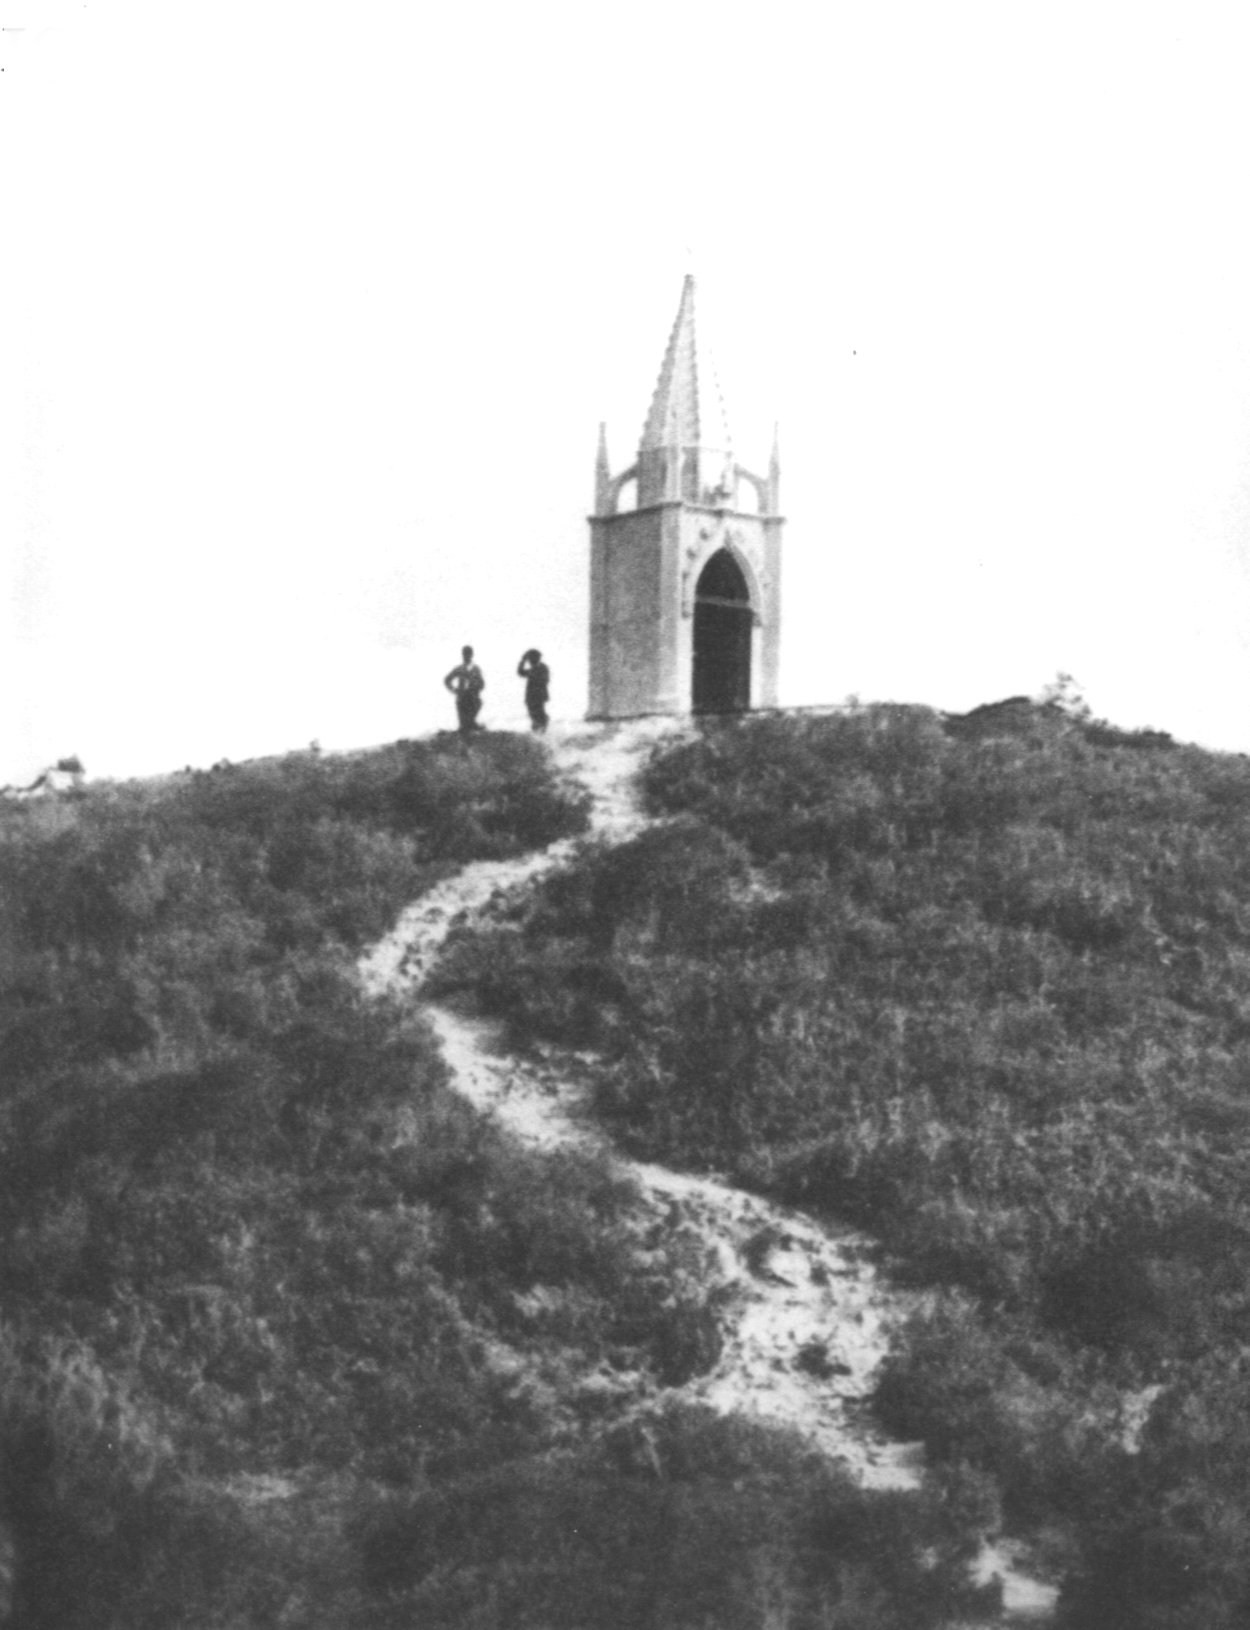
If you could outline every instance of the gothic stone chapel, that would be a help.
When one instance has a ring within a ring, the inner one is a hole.
[[[780,566],[779,462],[775,440],[767,479],[736,464],[716,377],[699,344],[696,329],[694,279],[687,276],[635,463],[615,477],[610,472],[604,426],[600,430],[591,536],[589,718],[612,719],[648,714],[723,713],[776,704],[779,648]]]

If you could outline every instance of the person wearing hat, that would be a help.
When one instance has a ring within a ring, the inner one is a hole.
[[[539,733],[545,732],[548,724],[547,703],[549,698],[550,672],[539,651],[532,648],[525,652],[518,666],[518,675],[526,680],[525,703],[530,716],[532,729]]]

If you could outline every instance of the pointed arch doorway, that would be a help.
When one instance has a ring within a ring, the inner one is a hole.
[[[701,572],[695,590],[693,627],[692,710],[707,713],[743,711],[750,708],[752,642],[754,615],[745,575],[728,549],[722,548],[712,555]]]

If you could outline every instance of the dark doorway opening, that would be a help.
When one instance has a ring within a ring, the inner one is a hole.
[[[692,701],[695,712],[729,712],[747,710],[750,705],[751,656],[753,617],[746,580],[729,550],[721,549],[709,559],[696,584],[694,610]]]

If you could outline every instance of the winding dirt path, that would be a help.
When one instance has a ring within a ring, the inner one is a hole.
[[[717,1181],[615,1155],[586,1113],[576,1070],[554,1050],[536,1061],[518,1060],[500,1047],[497,1025],[429,1002],[423,1012],[436,1030],[459,1090],[523,1141],[541,1148],[578,1145],[606,1153],[635,1180],[657,1226],[690,1232],[724,1291],[723,1352],[714,1370],[678,1389],[680,1395],[796,1430],[846,1466],[864,1487],[915,1488],[924,1474],[921,1446],[887,1440],[865,1409],[877,1369],[889,1349],[889,1328],[907,1309],[906,1297],[882,1283],[872,1264],[873,1242],[861,1233],[825,1224]],[[516,861],[473,863],[412,905],[360,966],[367,990],[416,995],[451,927],[502,902],[511,890],[568,860],[577,845],[572,839]],[[672,720],[649,720],[611,727],[581,727],[553,733],[551,743],[560,772],[580,782],[592,793],[592,836],[623,841],[646,825],[635,790],[642,759],[657,742],[681,734]],[[1004,1623],[1041,1622],[1052,1613],[1056,1592],[1017,1570],[1010,1548],[986,1546],[973,1571],[984,1581],[996,1573],[1004,1580]]]

